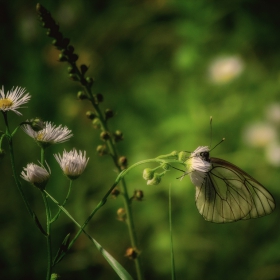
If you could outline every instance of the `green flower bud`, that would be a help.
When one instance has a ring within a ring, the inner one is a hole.
[[[59,279],[59,275],[55,273],[52,273],[51,276],[51,280],[55,280]]]
[[[115,130],[114,137],[115,142],[119,142],[119,141],[123,140],[123,133],[119,130],[117,130],[116,132]]]
[[[149,168],[145,168],[143,171],[143,176],[144,180],[151,180],[154,176],[154,169]]]
[[[110,135],[109,132],[105,131],[102,131],[100,135],[101,140],[106,141],[110,139]]]
[[[95,119],[96,116],[94,112],[90,111],[87,111],[86,113],[86,117],[91,120]]]
[[[161,178],[163,175],[164,174],[155,173],[153,178],[147,181],[147,185],[157,185],[161,182]]]
[[[96,129],[100,129],[101,127],[100,121],[99,118],[94,118],[96,119],[93,119],[92,123],[94,128]]]
[[[44,122],[39,118],[34,118],[36,119],[31,119],[30,124],[31,128],[35,131],[37,132],[45,128],[46,126]]]
[[[86,93],[82,91],[80,91],[77,93],[77,97],[79,100],[83,100],[88,99]]]
[[[98,155],[102,156],[107,154],[107,149],[106,145],[98,145],[97,148]]]
[[[92,85],[94,81],[91,77],[86,77],[86,80],[89,86],[93,86]]]
[[[166,163],[165,163],[161,165],[161,168],[166,171],[168,171],[170,169],[170,165]]]

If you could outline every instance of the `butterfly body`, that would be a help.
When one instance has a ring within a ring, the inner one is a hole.
[[[252,177],[238,167],[224,160],[216,158],[210,158],[209,154],[210,150],[208,146],[199,146],[191,155],[187,161],[187,172],[190,176],[191,181],[196,187],[196,205],[200,214],[208,221],[219,223],[233,222],[235,221],[261,217],[270,214],[275,208],[275,203],[272,196],[265,187]]]

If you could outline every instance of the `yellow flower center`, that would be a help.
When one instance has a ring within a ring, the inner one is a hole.
[[[44,138],[45,134],[42,132],[41,132],[37,134],[36,140],[38,141],[42,141]]]
[[[0,109],[5,109],[11,107],[13,103],[10,99],[0,99]]]

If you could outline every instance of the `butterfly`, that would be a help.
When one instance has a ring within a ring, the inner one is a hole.
[[[189,174],[191,181],[196,187],[196,195],[195,199],[197,208],[200,214],[208,221],[216,223],[225,223],[254,218],[258,218],[270,214],[275,208],[275,202],[273,197],[267,189],[260,183],[240,168],[222,159],[210,157],[210,150],[208,146],[199,146],[190,156],[186,162],[187,166],[187,170],[183,176]]]

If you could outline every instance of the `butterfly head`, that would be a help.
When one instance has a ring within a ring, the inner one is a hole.
[[[208,146],[199,146],[195,151],[191,153],[191,157],[194,157],[202,159],[204,161],[210,162],[209,155],[210,150]]]
[[[209,152],[210,150],[208,146],[199,146],[195,151],[191,153],[191,155],[187,161],[187,166],[188,172],[198,171],[203,172],[207,172],[211,169],[211,165],[209,156]]]

